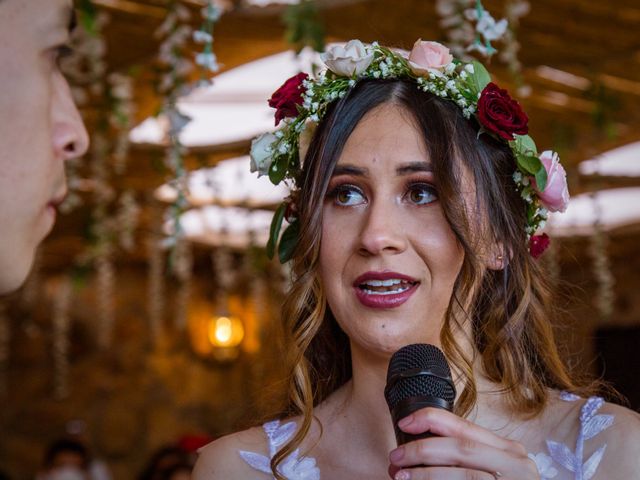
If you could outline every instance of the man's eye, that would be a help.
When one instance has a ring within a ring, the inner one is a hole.
[[[417,205],[424,205],[432,202],[437,199],[437,195],[436,191],[434,187],[428,184],[424,183],[419,183],[415,184],[411,184],[408,188],[407,197],[409,201]]]
[[[56,65],[59,67],[62,60],[72,55],[74,51],[70,46],[65,44],[59,46],[54,49],[54,56]]]
[[[337,205],[342,206],[350,206],[362,204],[365,200],[364,196],[361,190],[354,186],[350,185],[342,185],[335,188],[329,195],[334,201]]]

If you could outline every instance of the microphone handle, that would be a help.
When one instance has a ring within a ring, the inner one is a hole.
[[[402,400],[392,409],[391,414],[393,421],[395,434],[398,446],[402,445],[406,443],[420,439],[429,438],[437,435],[427,431],[420,434],[410,434],[403,431],[398,427],[398,422],[403,418],[418,410],[428,407],[441,408],[451,412],[453,409],[453,405],[442,398],[426,396],[419,396],[415,397],[409,397]]]

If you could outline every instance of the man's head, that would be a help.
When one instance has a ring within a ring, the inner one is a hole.
[[[71,0],[0,0],[0,294],[5,294],[19,287],[26,277],[32,264],[35,250],[54,225],[56,207],[66,194],[64,161],[85,154],[88,145],[88,137],[80,116],[72,100],[68,85],[58,66],[59,56],[69,42],[70,31],[75,21]]]

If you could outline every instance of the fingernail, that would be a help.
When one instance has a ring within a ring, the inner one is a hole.
[[[414,415],[412,414],[402,419],[398,422],[398,426],[401,428],[403,428],[409,425],[413,422],[414,418]]]
[[[407,470],[402,470],[398,472],[397,472],[394,478],[394,480],[410,480],[411,476],[410,472]]]
[[[391,463],[395,463],[401,460],[404,456],[404,449],[403,447],[399,447],[392,451],[391,452],[389,457],[391,462]]]

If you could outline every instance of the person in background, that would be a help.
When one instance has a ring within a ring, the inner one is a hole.
[[[47,450],[44,457],[42,473],[37,476],[37,480],[90,480],[89,468],[91,461],[88,449],[80,442],[72,439],[64,438],[52,443]]]
[[[68,84],[59,67],[59,59],[69,51],[70,34],[76,23],[72,0],[0,0],[0,284],[0,295],[5,295],[19,288],[26,278],[32,265],[37,247],[53,227],[56,217],[56,210],[66,196],[65,161],[84,155],[88,147],[88,135],[71,95]]]

